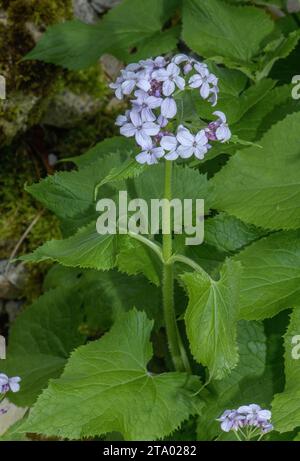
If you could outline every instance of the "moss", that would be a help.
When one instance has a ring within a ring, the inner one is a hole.
[[[71,0],[11,0],[8,2],[2,1],[0,4],[4,10],[6,18],[2,23],[0,29],[0,43],[2,51],[0,67],[2,74],[7,78],[7,91],[20,89],[25,92],[34,91],[38,94],[43,94],[55,77],[61,73],[61,69],[51,65],[36,61],[22,61],[22,58],[35,46],[36,40],[36,36],[45,30],[47,26],[59,22],[64,19],[71,17],[72,11],[72,4]]]
[[[0,259],[8,259],[22,235],[41,209],[38,204],[24,189],[24,183],[38,180],[34,164],[24,149],[20,149],[15,152],[10,149],[6,149],[2,151],[0,178],[1,187],[0,194],[0,233],[1,237],[0,246]],[[39,220],[21,246],[18,252],[18,256],[32,251],[47,240],[60,237],[60,233],[58,220],[49,212],[44,212]],[[40,294],[43,275],[50,265],[43,262],[43,264],[29,266],[29,277],[23,294],[30,303],[34,298]]]
[[[108,97],[109,93],[107,82],[103,71],[99,63],[85,70],[73,71],[69,71],[65,76],[64,81],[64,85],[68,87],[70,90],[79,95],[83,93],[87,93],[92,96],[96,98],[106,99]]]

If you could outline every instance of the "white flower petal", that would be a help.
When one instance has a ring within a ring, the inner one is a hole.
[[[160,98],[153,96],[147,96],[146,100],[145,98],[145,103],[147,104],[149,108],[154,109],[160,107],[163,100]]]
[[[203,81],[202,77],[198,74],[191,76],[188,83],[191,88],[197,88],[201,86],[203,82]]]
[[[169,119],[174,117],[176,115],[177,111],[177,107],[174,99],[172,98],[167,98],[162,102],[161,109],[161,115]]]
[[[178,75],[179,75],[180,71],[180,69],[175,63],[171,63],[167,66],[167,70],[168,74],[173,76],[174,77]]]
[[[18,392],[20,389],[20,384],[17,382],[11,382],[10,380],[9,386],[11,391],[14,393]]]
[[[227,125],[222,125],[216,129],[216,135],[217,139],[223,142],[224,142],[228,141],[231,137],[231,132]]]
[[[138,163],[143,164],[147,163],[148,162],[149,152],[150,151],[144,151],[142,152],[135,157]]]
[[[129,95],[131,93],[135,86],[136,82],[133,80],[125,80],[122,84],[121,86],[122,90],[125,95]]]
[[[208,83],[204,82],[201,87],[200,90],[200,94],[203,99],[207,99],[208,95],[209,97],[210,91],[210,87]]]
[[[170,96],[175,90],[175,83],[172,81],[168,79],[169,80],[164,81],[162,89],[163,94],[166,96]]]
[[[193,154],[193,147],[189,146],[184,146],[182,145],[178,147],[177,150],[178,153],[181,158],[188,158],[192,156]]]
[[[187,128],[183,127],[180,126],[178,129],[176,137],[177,137],[178,142],[184,146],[188,146],[188,147],[192,146],[195,140],[194,136],[193,136]]]
[[[165,155],[165,159],[168,160],[173,161],[177,159],[178,158],[178,154],[176,150],[175,150],[173,151],[172,151],[169,153]]]
[[[165,127],[168,123],[168,119],[164,117],[161,115],[159,115],[157,119],[157,123],[161,126],[159,127]]]
[[[160,126],[152,122],[146,122],[142,124],[144,125],[143,126],[142,131],[146,133],[148,135],[153,136],[157,135],[160,130]]]
[[[134,136],[135,132],[136,132],[136,128],[133,124],[129,123],[125,123],[120,129],[120,132],[123,136],[128,137]]]
[[[207,152],[207,148],[203,146],[196,146],[194,150],[194,153],[195,157],[201,160],[202,160]]]
[[[144,132],[146,131],[141,130],[137,130],[135,134],[135,138],[138,145],[139,145],[144,149],[148,149],[149,147],[152,143],[151,139],[149,135]]]
[[[185,81],[183,77],[178,76],[175,78],[175,82],[177,86],[180,90],[183,90],[185,87]]]
[[[120,127],[124,125],[124,124],[128,122],[128,120],[126,116],[124,115],[119,115],[116,120],[115,125],[120,126]]]
[[[121,86],[117,88],[115,92],[115,97],[116,95],[117,99],[121,100],[123,99],[123,95],[122,88]]]
[[[137,81],[136,85],[140,88],[146,92],[150,89],[151,86],[149,80],[143,79],[141,79]]]
[[[189,57],[187,55],[183,54],[178,54],[173,57],[172,62],[173,62],[178,65],[179,64],[180,64],[184,62],[189,61]]]
[[[176,149],[178,143],[176,137],[174,136],[163,136],[160,142],[160,144],[165,150],[170,151],[174,149]]]
[[[196,135],[195,138],[195,142],[196,140],[197,145],[201,145],[202,146],[208,143],[208,139],[207,138],[204,130],[200,130]]]
[[[220,111],[217,111],[213,112],[213,114],[214,115],[220,119],[223,123],[226,123],[227,119],[226,121],[226,117],[224,113]]]
[[[158,70],[153,72],[152,75],[153,79],[160,81],[164,81],[168,79],[169,77],[169,76],[168,72],[164,69],[160,69]]]
[[[138,111],[134,110],[132,110],[129,115],[132,123],[135,127],[138,127],[142,125],[141,117]]]
[[[141,112],[141,118],[143,122],[153,122],[156,118],[154,114],[150,108],[146,107],[147,108],[143,108]]]
[[[151,150],[152,154],[157,158],[160,158],[164,156],[164,149],[161,147],[156,147]]]

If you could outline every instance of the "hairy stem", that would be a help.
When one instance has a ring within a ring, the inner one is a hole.
[[[165,323],[167,334],[169,348],[174,366],[177,371],[190,371],[189,365],[185,350],[182,344],[176,321],[176,316],[174,308],[174,283],[173,264],[171,260],[172,254],[172,236],[171,232],[163,234],[163,246],[162,250],[163,258],[163,299]],[[172,161],[165,161],[165,185],[164,198],[168,200],[172,199]],[[170,210],[168,206],[164,204],[163,211],[163,222],[170,221]]]

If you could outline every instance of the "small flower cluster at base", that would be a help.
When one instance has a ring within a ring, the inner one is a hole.
[[[270,411],[262,408],[256,404],[252,404],[241,406],[237,409],[229,410],[225,410],[224,412],[217,421],[221,422],[221,428],[224,432],[228,432],[232,430],[243,436],[244,440],[249,440],[254,437],[261,436],[273,430],[273,426],[270,421],[272,416]]]
[[[0,373],[0,394],[5,394],[9,391],[11,391],[14,393],[18,392],[20,389],[20,384],[21,378],[17,376],[9,378],[6,374]]]
[[[231,133],[226,121],[226,115],[219,111],[214,112],[217,120],[208,124],[206,128],[194,133],[182,125],[174,126],[171,119],[176,119],[177,110],[176,95],[188,89],[199,89],[199,96],[203,99],[207,100],[215,107],[219,93],[217,77],[209,71],[208,66],[184,54],[179,54],[171,58],[160,56],[153,59],[142,60],[128,65],[114,83],[110,84],[111,88],[115,90],[115,94],[118,99],[128,97],[133,93],[134,97],[131,101],[131,109],[126,111],[124,115],[118,115],[116,125],[120,127],[120,133],[126,137],[135,137],[137,145],[141,147],[141,151],[135,158],[140,163],[153,164],[158,163],[159,159],[163,157],[168,160],[175,160],[179,157],[185,159],[193,156],[201,160],[212,146],[208,143],[213,141],[226,142],[231,138]],[[168,130],[164,130],[166,126]]]

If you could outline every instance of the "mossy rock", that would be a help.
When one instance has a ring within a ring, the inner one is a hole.
[[[18,133],[26,130],[28,126],[32,126],[39,121],[42,110],[46,106],[50,96],[54,94],[58,80],[63,74],[63,70],[55,66],[36,61],[22,61],[23,57],[34,47],[38,39],[48,26],[72,17],[72,0],[0,0],[0,39],[1,51],[0,64],[0,74],[6,78],[6,100],[0,102],[0,146],[9,144]]]

